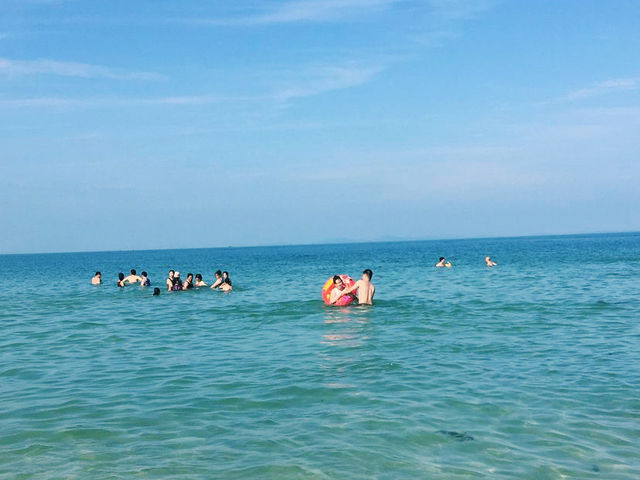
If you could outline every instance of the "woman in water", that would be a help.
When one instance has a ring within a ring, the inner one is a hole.
[[[119,287],[125,287],[125,285],[124,278],[125,280],[124,272],[123,274],[122,272],[118,274],[118,278],[117,285]]]
[[[175,291],[179,291],[183,289],[183,285],[181,279],[180,280],[180,275],[179,271],[174,273],[173,281],[173,285],[171,289],[171,290]]]
[[[183,291],[184,290],[193,289],[194,285],[193,284],[193,275],[192,273],[188,273],[185,281],[182,286]]]
[[[174,281],[174,270],[170,270],[168,273],[168,277],[166,281],[167,286],[167,290],[170,291],[173,289]]]
[[[199,273],[195,275],[195,287],[206,287],[207,285],[203,280],[202,275]]]

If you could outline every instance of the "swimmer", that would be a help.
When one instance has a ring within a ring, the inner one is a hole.
[[[330,304],[334,304],[345,294],[344,292],[346,287],[343,282],[339,275],[335,275],[333,278],[334,287],[330,295]]]
[[[171,289],[171,290],[175,291],[179,291],[183,289],[183,285],[181,280],[180,277],[180,272],[176,271],[174,274],[173,281],[173,285]]]
[[[452,267],[452,264],[450,262],[446,261],[445,257],[440,257],[438,263],[434,266],[441,268],[443,267],[450,268]]]
[[[173,289],[174,279],[175,270],[170,270],[168,273],[168,277],[166,281],[167,286],[167,290],[170,291]]]
[[[203,280],[202,275],[199,273],[195,275],[195,287],[206,287],[207,285]]]
[[[118,274],[118,278],[117,285],[119,287],[125,287],[125,281],[124,283],[125,278],[124,273],[122,273],[122,272]]]
[[[148,275],[146,271],[142,271],[141,274],[140,285],[146,287],[150,286],[151,284],[150,280],[148,279]]]
[[[157,296],[160,295],[160,288],[156,287],[154,287],[153,296]]]
[[[375,287],[371,282],[371,280],[373,273],[370,269],[365,269],[362,274],[362,278],[354,283],[351,287],[342,290],[340,296],[349,294],[356,290],[357,290],[356,295],[359,304],[368,305],[373,305],[373,298],[375,294]],[[335,276],[334,278],[334,284],[335,282]]]
[[[91,284],[94,285],[98,285],[102,283],[101,273],[100,271],[96,271],[94,276],[91,280]]]
[[[188,273],[185,281],[182,286],[183,291],[184,290],[193,289],[194,285],[193,284],[193,275],[192,273]]]
[[[232,286],[232,283],[229,277],[229,275],[227,271],[223,271],[222,274],[222,280],[230,286]]]
[[[489,267],[497,266],[497,263],[491,260],[492,259],[488,256],[486,256],[485,259],[486,266]]]
[[[214,275],[215,277],[215,279],[210,288],[215,289],[219,287],[223,282],[222,276],[222,272],[219,270],[217,270]]]
[[[218,288],[220,290],[227,292],[231,291],[233,289],[229,279],[228,278],[222,282]]]
[[[125,278],[124,281],[126,283],[132,284],[141,282],[141,277],[137,275],[135,268],[130,270],[130,275]]]

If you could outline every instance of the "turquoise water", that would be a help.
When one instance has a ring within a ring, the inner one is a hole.
[[[414,478],[437,479],[640,479],[640,234],[283,247],[0,256],[0,479],[397,479]],[[207,289],[151,296],[151,289],[115,287],[116,274],[130,269],[147,270],[154,285],[162,286],[169,267],[201,274],[209,281],[217,268],[229,269],[235,290],[227,294]],[[372,267],[377,290],[375,307],[326,308],[319,298],[323,282],[334,272],[358,276],[364,267]],[[440,254],[454,262],[454,269],[432,268]],[[95,270],[102,270],[106,283],[96,287],[88,283]],[[481,259],[490,254],[500,265],[488,270]]]

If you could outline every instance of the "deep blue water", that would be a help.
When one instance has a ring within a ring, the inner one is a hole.
[[[0,478],[43,479],[245,479],[393,479],[402,478],[453,479],[640,479],[640,234],[605,235],[336,245],[0,256]],[[203,274],[208,283],[217,268],[230,270],[235,290],[227,294],[209,289],[152,296],[149,288],[115,286],[116,273],[147,270],[154,285],[162,287],[169,268]],[[358,277],[363,268],[372,268],[377,291],[374,307],[326,308],[319,297],[323,282],[336,272]],[[454,262],[452,270],[432,267],[440,254]],[[102,271],[105,283],[98,287],[88,284],[95,269]],[[490,254],[500,265],[488,270],[482,260]]]

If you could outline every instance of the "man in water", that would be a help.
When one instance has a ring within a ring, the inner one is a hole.
[[[100,271],[96,271],[94,276],[91,280],[91,284],[94,285],[98,285],[102,283],[101,274],[101,272]]]
[[[452,264],[450,262],[446,261],[445,257],[440,257],[438,262],[435,266],[439,268],[445,267],[447,268],[451,268],[452,266]]]
[[[140,276],[138,276],[135,269],[131,269],[130,271],[130,275],[125,278],[123,282],[130,284],[138,283],[142,280]]]
[[[149,278],[148,280],[148,275],[146,271],[142,271],[141,274],[140,285],[146,287],[151,285]]]
[[[362,278],[360,280],[356,281],[354,285],[341,291],[340,296],[349,294],[356,290],[357,290],[356,295],[359,304],[368,305],[373,305],[373,298],[375,294],[375,287],[371,282],[371,280],[373,273],[371,269],[365,269],[362,274]],[[335,282],[335,276],[334,278],[334,284]]]
[[[497,263],[491,260],[492,259],[488,256],[486,257],[485,258],[485,262],[487,267],[490,267],[497,266]]]

